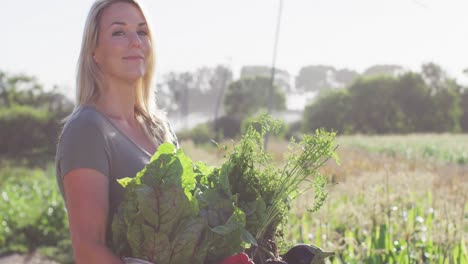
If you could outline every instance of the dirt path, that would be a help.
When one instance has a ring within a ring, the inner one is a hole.
[[[29,255],[25,255],[13,254],[8,256],[2,257],[0,257],[0,264],[60,264],[60,263],[53,261],[47,259],[36,252],[33,253]]]

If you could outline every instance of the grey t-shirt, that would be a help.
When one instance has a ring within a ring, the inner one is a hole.
[[[69,121],[65,124],[58,142],[55,162],[57,182],[61,193],[64,199],[63,177],[72,170],[78,168],[89,168],[97,170],[109,178],[109,210],[107,232],[107,241],[109,245],[111,237],[111,232],[110,227],[112,222],[112,218],[123,198],[124,192],[124,188],[115,180],[127,177],[135,177],[137,172],[143,169],[149,162],[154,153],[149,153],[144,149],[139,146],[126,135],[104,115],[93,107],[87,105],[81,107]],[[173,139],[172,143],[178,146],[177,139],[171,129],[171,134]]]

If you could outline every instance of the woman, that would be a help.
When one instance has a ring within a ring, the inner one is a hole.
[[[169,141],[177,145],[177,139],[172,132],[164,115],[151,109],[154,103],[151,90],[154,64],[153,42],[150,29],[142,9],[136,1],[126,0],[98,0],[92,5],[86,21],[78,64],[76,106],[72,114],[65,119],[65,124],[59,139],[56,156],[56,169],[57,181],[66,203],[69,219],[71,239],[76,263],[124,263],[110,249],[112,217],[123,197],[123,189],[115,180],[126,177],[133,177],[147,164],[159,145],[163,142]]]

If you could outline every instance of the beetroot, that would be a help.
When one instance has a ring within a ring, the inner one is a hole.
[[[239,254],[232,256],[227,257],[222,260],[219,264],[253,264],[253,263],[245,253],[239,253]]]
[[[330,256],[332,256],[335,254],[332,252],[325,252],[321,249],[317,247],[312,245],[301,244],[295,246],[288,251],[282,258],[289,264],[308,264],[312,263],[316,264],[320,264],[324,263],[324,259]]]

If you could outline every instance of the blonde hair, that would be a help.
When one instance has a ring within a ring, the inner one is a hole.
[[[77,65],[76,90],[76,103],[73,112],[61,122],[67,122],[83,105],[96,103],[103,91],[103,78],[102,73],[93,59],[93,53],[98,44],[99,26],[100,20],[103,10],[112,4],[121,2],[131,4],[138,8],[146,21],[148,21],[143,9],[137,0],[96,0],[92,6],[87,17],[83,33],[81,49]],[[170,133],[165,113],[157,109],[153,92],[151,88],[155,65],[155,59],[154,50],[152,50],[148,58],[147,71],[137,85],[134,104],[135,117],[140,124],[147,135],[158,145],[157,138],[161,141],[169,141],[173,140],[172,133]],[[148,22],[148,36],[152,44],[153,42],[150,27]]]

